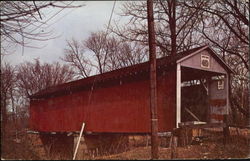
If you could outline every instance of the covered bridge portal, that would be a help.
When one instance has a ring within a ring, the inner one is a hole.
[[[86,124],[84,132],[101,133],[148,133],[151,131],[150,124],[150,105],[149,66],[149,62],[143,63],[124,68],[83,79],[63,84],[43,90],[31,96],[30,103],[30,126],[32,130],[42,132],[70,132],[79,131],[83,122]],[[228,95],[228,84],[231,70],[228,67],[216,54],[209,46],[203,46],[180,53],[173,57],[166,57],[157,59],[157,95],[159,132],[172,131],[180,122],[197,120],[209,122],[220,122],[223,120],[222,116],[228,113],[229,104]]]

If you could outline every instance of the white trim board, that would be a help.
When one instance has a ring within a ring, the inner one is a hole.
[[[181,67],[180,63],[177,64],[176,73],[176,126],[178,129],[179,125],[177,124],[181,123]]]

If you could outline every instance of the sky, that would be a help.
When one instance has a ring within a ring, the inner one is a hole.
[[[79,41],[87,39],[91,32],[99,31],[100,30],[104,30],[108,23],[111,13],[114,1],[77,1],[72,3],[72,5],[84,4],[84,6],[79,8],[73,8],[65,9],[60,12],[52,19],[48,23],[53,31],[54,35],[59,36],[58,38],[47,40],[49,41],[33,41],[28,45],[39,47],[44,47],[40,49],[25,47],[22,54],[22,46],[16,46],[11,54],[5,55],[2,59],[3,62],[8,62],[12,65],[17,65],[26,61],[33,61],[34,59],[38,59],[42,62],[52,63],[56,61],[63,62],[59,59],[64,55],[64,49],[66,46],[66,39],[74,38]],[[116,1],[115,7],[111,22],[120,18],[120,17],[117,13],[121,13],[121,9],[123,1]],[[50,8],[43,11],[47,18],[50,17],[59,11],[61,9]]]

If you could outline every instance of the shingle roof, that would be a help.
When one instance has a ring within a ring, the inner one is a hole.
[[[149,71],[149,61],[142,63],[123,68],[117,69],[113,71],[108,72],[101,74],[96,75],[78,80],[58,85],[51,87],[48,88],[40,91],[29,97],[32,99],[36,99],[39,98],[48,97],[53,94],[56,93],[60,92],[61,94],[71,92],[77,89],[80,87],[86,86],[97,82],[98,81],[107,81],[113,78],[124,77],[125,75],[125,77],[131,74],[132,73],[138,73],[142,71]],[[157,59],[157,67],[164,66],[171,66],[176,64],[176,61],[191,54],[200,50],[203,50],[208,49],[218,57],[218,61],[227,69],[231,72],[231,70],[208,46],[203,46],[195,48],[182,52],[176,54],[176,55],[172,56],[168,56],[160,58]]]

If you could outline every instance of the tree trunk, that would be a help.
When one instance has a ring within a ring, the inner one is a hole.
[[[171,55],[175,55],[176,53],[177,44],[176,41],[176,0],[171,0],[170,2],[169,9],[170,13],[169,14],[169,21],[171,36]]]
[[[2,126],[1,131],[2,129],[1,134],[1,140],[4,141],[5,139],[6,130],[7,118],[6,102],[6,97],[4,96],[3,95],[1,99],[2,104],[1,109],[1,120],[2,118],[1,123],[1,128]]]

